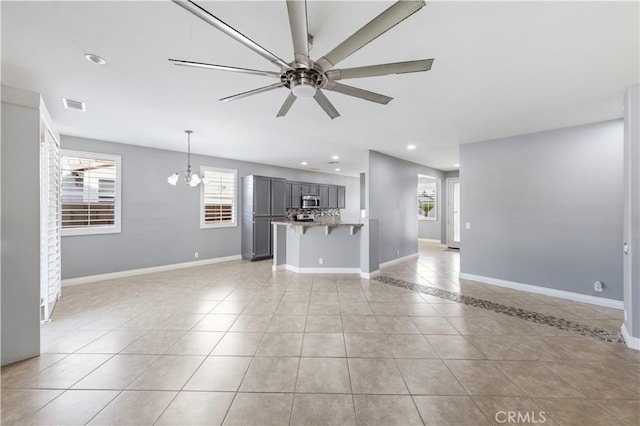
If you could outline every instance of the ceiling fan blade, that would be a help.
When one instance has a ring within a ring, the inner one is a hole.
[[[374,102],[387,105],[393,98],[373,92],[358,88],[338,83],[332,82],[328,82],[324,89],[363,99]]]
[[[309,58],[308,22],[307,15],[307,4],[306,0],[287,0],[287,6],[294,51],[294,58],[296,63],[301,63],[308,67],[310,63]]]
[[[327,114],[332,119],[336,119],[334,118],[341,116],[335,108],[322,92],[321,90],[317,90],[314,96],[314,98],[316,101]]]
[[[190,0],[171,0],[175,3],[209,24],[265,58],[274,64],[281,68],[290,68],[289,64],[284,61],[272,53],[218,18],[203,8],[199,6]]]
[[[219,100],[227,102],[239,99],[258,94],[272,90],[277,89],[285,86],[280,82],[278,83],[259,88],[223,98]]]
[[[418,60],[359,67],[354,68],[330,70],[326,74],[330,81],[341,80],[355,78],[360,78],[396,74],[419,72],[430,71],[434,59],[427,59],[425,60]]]
[[[198,62],[188,61],[173,59],[169,59],[174,65],[181,66],[190,67],[211,69],[223,71],[227,71],[241,73],[267,76],[269,77],[280,78],[280,73],[273,71],[266,71],[258,70],[227,66],[204,63]]]
[[[290,109],[297,99],[297,98],[293,93],[289,93],[288,97],[285,100],[282,106],[278,112],[276,117],[281,117],[286,116],[286,115]]]
[[[412,1],[406,1],[402,0],[395,3],[379,15],[357,31],[316,62],[324,71],[331,69],[341,61],[355,52],[422,8],[426,4],[424,0]]]

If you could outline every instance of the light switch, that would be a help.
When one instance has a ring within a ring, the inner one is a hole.
[[[468,229],[471,229],[471,224],[470,222],[466,222],[465,226],[467,230]]]

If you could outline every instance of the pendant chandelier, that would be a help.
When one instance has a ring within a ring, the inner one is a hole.
[[[167,178],[168,183],[174,186],[176,185],[178,181],[181,174],[184,174],[184,179],[185,183],[191,187],[197,187],[201,182],[201,180],[197,173],[193,173],[191,169],[190,158],[190,137],[193,132],[192,130],[185,130],[188,140],[187,168],[185,172],[177,172],[173,174]]]

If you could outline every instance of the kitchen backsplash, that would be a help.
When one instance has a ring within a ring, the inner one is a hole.
[[[326,209],[322,208],[312,209],[305,209],[291,208],[286,210],[286,219],[293,219],[299,214],[312,214],[318,217],[340,217],[340,209]]]

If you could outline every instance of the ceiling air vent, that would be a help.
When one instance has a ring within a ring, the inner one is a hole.
[[[62,98],[63,104],[66,109],[84,112],[86,111],[86,104],[83,102],[69,99],[65,98]]]

